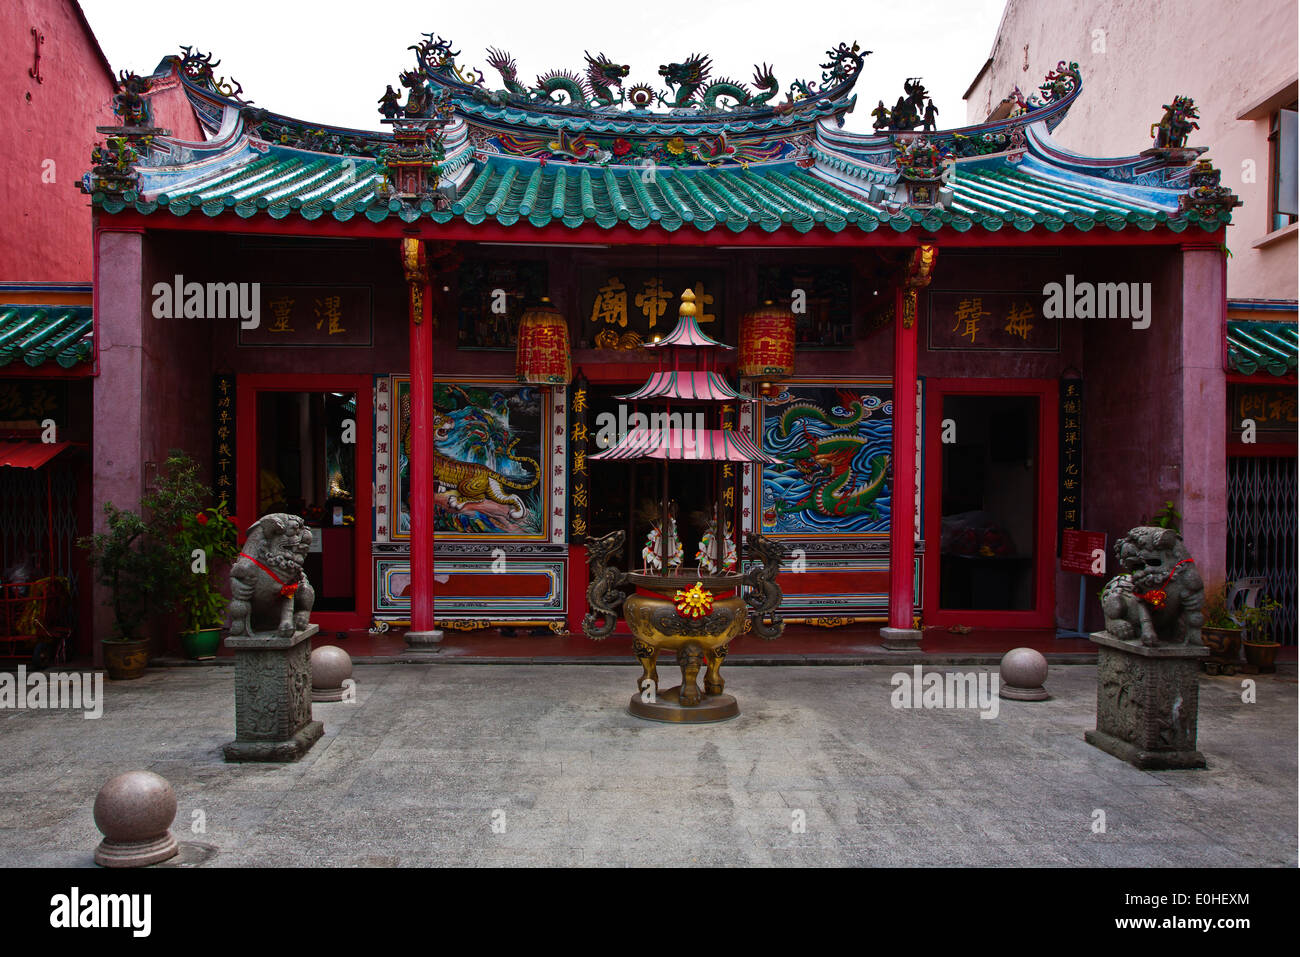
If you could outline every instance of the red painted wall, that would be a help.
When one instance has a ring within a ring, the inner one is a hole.
[[[5,51],[0,76],[0,167],[5,177],[5,200],[0,205],[0,281],[90,281],[92,277],[91,215],[87,198],[76,186],[89,164],[96,126],[115,122],[110,104],[115,88],[108,65],[74,4],[65,0],[9,0],[0,6],[0,48]],[[44,37],[38,66],[43,83],[28,75],[35,62],[35,42],[30,31],[34,26]]]

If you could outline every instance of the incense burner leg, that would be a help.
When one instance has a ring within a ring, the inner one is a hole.
[[[658,690],[657,658],[659,653],[657,648],[639,639],[633,639],[633,650],[643,669],[643,674],[637,681],[637,691],[644,691],[644,680],[650,680],[653,684],[657,694]]]
[[[726,644],[707,652],[708,665],[704,680],[704,691],[710,695],[719,695],[724,692],[725,682],[721,677],[720,671],[728,652]]]
[[[682,681],[679,694],[679,701],[682,705],[693,706],[699,704],[701,695],[697,680],[703,657],[703,650],[698,644],[688,643],[677,652],[677,661],[682,670]]]

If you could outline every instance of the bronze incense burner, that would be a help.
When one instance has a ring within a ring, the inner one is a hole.
[[[783,554],[779,545],[756,533],[746,534],[746,562],[738,565],[730,530],[739,527],[735,480],[739,465],[777,462],[754,446],[747,433],[733,430],[726,413],[735,403],[753,400],[735,391],[717,371],[714,351],[732,348],[708,337],[696,323],[693,291],[683,292],[677,329],[648,348],[662,348],[660,370],[639,391],[618,398],[658,401],[663,407],[702,406],[715,427],[688,434],[683,429],[642,427],[622,437],[613,449],[591,456],[589,460],[648,460],[663,463],[662,496],[643,554],[645,565],[640,571],[621,571],[612,560],[624,551],[627,533],[621,529],[587,543],[590,574],[584,632],[597,641],[611,635],[621,615],[633,635],[633,651],[643,668],[627,710],[636,717],[675,723],[700,723],[726,720],[740,714],[735,696],[726,693],[721,671],[731,642],[748,629],[768,641],[780,637],[784,624],[778,610],[782,595],[776,580]],[[712,487],[716,502],[712,525],[701,542],[696,569],[682,568],[682,549],[677,537],[676,509],[669,492],[669,461],[700,463],[712,467]],[[664,652],[673,654],[683,674],[680,686],[660,691],[657,661]],[[664,353],[686,348],[696,351],[697,370],[684,372],[676,356],[670,370]],[[709,354],[711,368],[699,369],[700,354]],[[697,681],[702,667],[705,671],[702,691]]]

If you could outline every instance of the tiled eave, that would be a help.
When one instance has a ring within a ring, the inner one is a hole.
[[[1296,374],[1297,356],[1300,351],[1300,338],[1296,322],[1229,320],[1227,326],[1228,363],[1230,371],[1244,375],[1267,374],[1280,377]]]
[[[831,168],[786,163],[712,169],[659,169],[650,177],[640,168],[529,161],[496,156],[481,159],[464,149],[445,164],[444,178],[457,186],[448,208],[376,200],[380,175],[373,159],[320,154],[262,144],[257,150],[235,145],[228,157],[216,156],[182,169],[142,168],[144,195],[92,195],[93,204],[109,215],[131,209],[144,215],[252,217],[353,220],[482,224],[491,220],[502,226],[629,228],[673,232],[681,229],[772,232],[785,226],[803,234],[818,227],[831,231],[990,231],[1127,229],[1183,231],[1190,227],[1215,232],[1231,220],[1227,210],[1178,212],[1175,192],[1165,190],[1162,206],[1146,195],[1140,200],[1111,188],[1101,190],[1074,174],[1059,175],[993,158],[959,164],[948,206],[908,207],[886,198],[870,201],[851,178]]]
[[[66,371],[83,367],[89,371],[93,347],[93,310],[89,305],[0,305],[0,376],[9,368],[47,369],[57,366]]]

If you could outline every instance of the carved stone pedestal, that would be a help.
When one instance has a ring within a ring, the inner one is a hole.
[[[919,650],[922,637],[922,632],[918,629],[902,629],[883,626],[880,630],[882,649],[894,651],[912,651]]]
[[[403,637],[410,651],[436,651],[441,649],[441,644],[444,638],[444,632],[440,629],[425,631],[407,631]]]
[[[1196,749],[1199,689],[1199,662],[1210,653],[1206,646],[1162,644],[1150,647],[1116,638],[1102,631],[1089,636],[1098,647],[1097,729],[1085,732],[1085,741],[1139,768],[1157,770],[1206,768],[1205,757]]]
[[[323,725],[312,718],[310,655],[310,638],[318,632],[318,625],[311,624],[286,639],[272,634],[227,637],[226,646],[236,650],[236,740],[223,746],[224,759],[231,762],[293,762],[307,752],[323,733]]]

